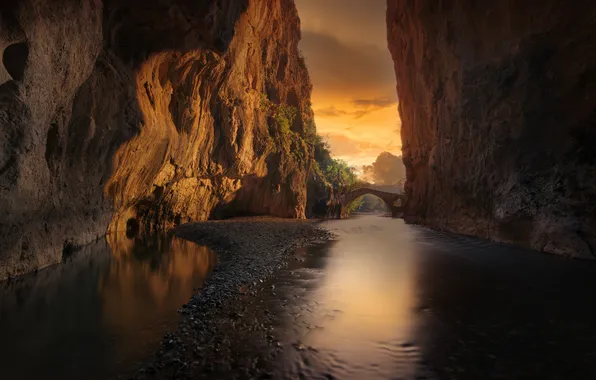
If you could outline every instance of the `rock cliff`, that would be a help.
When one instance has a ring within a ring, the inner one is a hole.
[[[596,9],[593,2],[582,0],[571,3],[561,0],[480,2],[472,0],[437,1],[433,0],[388,0],[387,20],[389,45],[395,64],[402,122],[403,155],[407,171],[407,220],[434,227],[528,246],[543,251],[579,257],[592,257],[596,252],[596,89]]]
[[[313,151],[305,141],[315,132],[310,102],[311,83],[297,47],[300,36],[299,18],[292,0],[221,0],[217,1],[159,0],[24,0],[0,5],[0,144],[0,280],[61,261],[62,252],[115,230],[163,227],[237,213],[270,214],[283,217],[302,218],[305,214],[307,176]]]

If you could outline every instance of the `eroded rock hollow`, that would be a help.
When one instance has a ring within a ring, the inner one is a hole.
[[[312,154],[306,139],[315,132],[310,102],[311,83],[297,47],[300,36],[299,18],[292,0],[145,1],[87,0],[25,0],[0,4],[0,52],[3,57],[0,72],[0,280],[61,261],[62,254],[74,245],[86,243],[110,231],[173,226],[179,223],[241,213],[270,214],[283,217],[304,218],[307,176]]]
[[[543,251],[579,257],[592,257],[596,252],[596,60],[596,8],[593,1],[576,1],[572,4],[564,0],[479,2],[472,0],[388,0],[388,39],[395,65],[402,123],[403,156],[407,171],[407,220],[439,228],[527,246]]]

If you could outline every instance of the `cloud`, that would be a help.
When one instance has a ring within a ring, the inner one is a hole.
[[[311,77],[316,89],[326,93],[333,93],[341,96],[347,94],[354,96],[360,92],[373,90],[377,93],[388,94],[395,94],[395,76],[393,63],[387,51],[383,51],[374,45],[347,43],[341,41],[333,36],[309,31],[305,31],[302,35],[301,47],[304,52]]]
[[[396,100],[389,98],[377,98],[375,99],[355,99],[351,102],[357,107],[370,108],[386,108],[397,104]]]
[[[370,141],[359,141],[340,133],[327,134],[326,137],[332,148],[333,154],[340,156],[356,156],[365,154],[370,151],[383,150],[383,147]]]
[[[387,29],[385,20],[386,16],[387,0],[295,0],[302,23],[303,31],[314,31],[338,36],[344,40],[372,43],[384,49],[387,45]]]
[[[330,106],[330,107],[319,109],[315,111],[316,115],[329,118],[333,117],[337,117],[344,116],[349,114],[349,112],[342,110],[338,109],[334,106]]]
[[[396,100],[389,98],[378,98],[374,99],[353,99],[352,104],[360,110],[353,112],[353,116],[357,119],[376,111],[395,106],[398,102]]]
[[[386,143],[378,143],[370,141],[364,141],[360,139],[354,138],[342,133],[329,133],[324,136],[332,147],[333,154],[340,156],[372,156],[376,157],[380,152],[387,150],[394,151],[400,147],[393,141]]]
[[[399,127],[396,103],[397,103],[395,67],[387,46],[386,16],[387,0],[295,0],[301,20],[302,37],[300,48],[305,56],[313,87],[312,101],[317,121],[317,127],[321,134],[327,135],[334,155],[355,165],[371,164],[380,152],[387,151],[398,153],[401,149],[400,137],[395,132]]]
[[[332,105],[332,106],[316,110],[315,115],[322,117],[331,118],[345,116],[349,116],[355,119],[359,119],[373,112],[383,109],[395,106],[398,102],[390,98],[378,98],[374,99],[355,99],[350,102],[357,109],[354,111],[350,111],[339,109]]]
[[[377,141],[372,141],[368,139],[363,139],[357,134],[352,134],[349,132],[343,133],[343,131],[333,131],[335,132],[324,133],[323,136],[330,145],[333,156],[346,161],[351,165],[359,167],[363,165],[368,165],[372,164],[380,153],[386,151],[390,152],[395,155],[401,155],[401,145],[398,140],[394,140],[387,143],[388,139],[381,139]]]

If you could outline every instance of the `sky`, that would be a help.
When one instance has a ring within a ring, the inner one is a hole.
[[[313,85],[312,101],[318,133],[328,138],[333,155],[355,166],[371,164],[381,152],[386,151],[401,156],[400,124],[397,108],[396,82],[393,64],[387,45],[385,17],[386,0],[295,0],[301,20],[302,36],[300,47],[305,57]]]

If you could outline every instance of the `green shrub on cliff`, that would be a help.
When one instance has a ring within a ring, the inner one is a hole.
[[[305,135],[292,131],[292,126],[300,111],[296,107],[285,104],[276,104],[270,101],[266,94],[260,94],[259,109],[275,120],[276,129],[272,132],[275,138],[270,138],[267,142],[267,148],[272,152],[284,153],[296,163],[306,163],[310,158],[310,154],[314,153],[314,160],[312,167],[313,174],[328,187],[332,188],[334,194],[338,195],[350,190],[357,180],[354,168],[350,167],[345,161],[332,158],[329,145],[325,139],[316,133],[316,127],[313,120],[306,120]]]
[[[332,159],[331,163],[329,163],[325,171],[325,174],[330,183],[332,183],[337,193],[341,194],[342,193],[347,192],[357,183],[357,179],[354,168],[350,167],[346,162],[340,159]]]
[[[298,110],[296,107],[283,104],[279,104],[276,108],[274,116],[279,129],[282,133],[286,134],[291,132],[291,128],[298,114]]]
[[[295,163],[300,164],[306,163],[310,158],[310,153],[311,149],[308,143],[308,136],[303,136],[299,133],[292,131],[292,126],[299,114],[299,109],[293,106],[285,104],[275,104],[268,99],[267,95],[260,93],[259,109],[265,113],[267,117],[272,118],[275,122],[274,128],[270,129],[270,136],[267,140],[267,150],[271,152],[283,153]]]
[[[273,117],[276,122],[279,131],[285,134],[291,132],[291,128],[298,115],[299,111],[296,107],[282,103],[278,105],[270,101],[266,94],[260,93],[260,102],[259,109],[267,114],[268,117]]]
[[[267,95],[263,93],[259,93],[259,109],[265,112],[269,117],[273,103],[269,100]]]
[[[313,165],[313,171],[315,175],[319,177],[333,189],[334,194],[338,195],[348,191],[357,183],[357,177],[354,168],[350,167],[345,161],[338,159],[332,157],[328,142],[321,136],[316,134],[313,139],[315,165]]]
[[[307,69],[306,60],[301,50],[298,55],[297,61],[299,67],[305,70]]]

